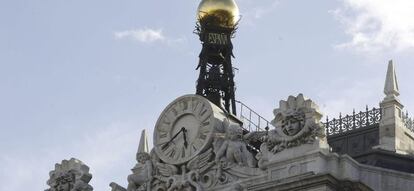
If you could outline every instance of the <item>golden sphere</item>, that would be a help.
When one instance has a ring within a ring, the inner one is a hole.
[[[204,24],[218,26],[222,27],[231,28],[235,27],[240,18],[239,11],[238,7],[234,0],[202,0],[198,8],[197,14],[198,20],[202,25]]]

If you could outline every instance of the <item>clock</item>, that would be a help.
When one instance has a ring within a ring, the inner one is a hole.
[[[167,163],[176,165],[184,163],[192,159],[210,146],[216,130],[216,126],[221,124],[226,115],[221,109],[202,96],[196,95],[186,95],[176,99],[166,107],[159,117],[155,126],[153,138],[155,151],[161,160]]]

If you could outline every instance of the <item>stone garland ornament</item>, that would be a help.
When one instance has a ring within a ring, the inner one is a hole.
[[[275,117],[271,122],[276,128],[273,130],[269,131],[268,136],[264,137],[264,141],[270,146],[272,152],[275,153],[279,152],[287,148],[295,147],[304,144],[311,144],[318,138],[324,138],[326,135],[323,125],[320,121],[322,114],[318,110],[318,106],[310,99],[305,100],[304,95],[300,94],[296,97],[290,96],[287,101],[280,101],[280,105],[279,108],[274,110]]]
[[[44,191],[91,191],[93,190],[92,186],[88,184],[92,177],[92,176],[89,172],[89,167],[82,163],[81,161],[74,158],[69,159],[71,160],[63,160],[61,164],[56,164],[54,170],[49,173],[50,178],[46,183],[51,187]]]
[[[298,97],[290,96],[287,101],[281,100],[279,104],[279,108],[275,109],[274,112],[275,117],[271,122],[275,128],[269,131],[253,132],[246,135],[245,139],[252,141],[260,140],[264,142],[260,145],[260,153],[256,156],[259,160],[259,166],[263,166],[263,164],[267,162],[269,155],[278,153],[286,149],[299,146],[305,144],[313,144],[318,139],[322,139],[326,137],[324,127],[320,120],[322,116],[318,109],[318,107],[311,99],[305,99],[303,95],[299,93]]]

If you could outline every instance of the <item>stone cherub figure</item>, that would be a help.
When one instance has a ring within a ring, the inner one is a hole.
[[[145,130],[143,130],[141,136],[139,147],[136,156],[137,163],[132,170],[133,174],[129,175],[128,178],[128,184],[127,191],[150,191],[151,189],[151,182],[153,178],[153,166],[149,152],[147,138]]]
[[[216,139],[215,144],[214,142],[216,158],[215,159],[217,162],[225,160],[227,162],[233,163],[237,164],[241,166],[255,167],[255,160],[252,154],[247,150],[246,143],[242,140],[243,136],[243,132],[241,127],[237,124],[231,122],[227,119],[224,119],[223,125],[225,133],[225,137],[220,139]]]

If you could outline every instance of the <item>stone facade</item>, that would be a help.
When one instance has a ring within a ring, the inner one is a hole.
[[[403,113],[403,106],[398,97],[400,95],[399,90],[397,78],[395,71],[394,65],[392,61],[389,62],[384,90],[386,96],[380,104],[382,111],[382,118],[379,129],[380,143],[379,148],[403,154],[414,154],[414,134],[411,130],[407,128],[404,122]]]
[[[149,149],[145,129],[142,133],[136,157],[137,162],[126,179],[129,184],[125,187],[115,183],[110,183],[111,191],[243,191],[247,190],[262,191],[300,190],[319,191],[404,191],[414,188],[414,179],[413,134],[404,124],[402,118],[402,105],[398,99],[398,86],[395,75],[394,66],[390,63],[387,76],[385,91],[386,96],[381,103],[382,117],[378,126],[370,126],[365,134],[377,136],[375,144],[365,144],[364,149],[357,152],[349,149],[339,154],[334,152],[328,143],[325,126],[320,122],[322,115],[315,103],[301,94],[279,101],[279,107],[274,110],[274,118],[271,122],[274,128],[263,131],[244,133],[240,120],[216,106],[203,97],[195,95],[185,95],[174,100],[161,114],[154,131],[154,149]],[[56,165],[55,170],[50,172],[50,178],[46,183],[51,187],[46,191],[91,191],[93,187],[88,184],[92,176],[89,172],[89,168],[77,159],[70,159]],[[259,148],[255,148],[252,143],[261,142]],[[359,129],[348,134],[352,137],[352,133],[363,131]],[[190,154],[197,151],[195,156]]]

